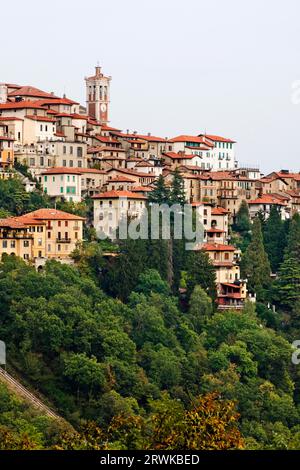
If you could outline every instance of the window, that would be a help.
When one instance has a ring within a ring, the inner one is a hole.
[[[73,168],[73,160],[70,160],[69,164],[71,168],[72,166]]]
[[[55,177],[53,175],[52,181],[55,182]]]
[[[49,240],[51,237],[51,232],[48,232],[47,236]]]
[[[58,227],[61,227],[61,221],[59,219],[58,223]]]
[[[62,187],[60,187],[60,193],[63,193],[64,188]]]
[[[40,165],[43,166],[44,164],[44,157],[40,157]]]
[[[70,176],[68,174],[67,179],[68,183],[70,180]]]
[[[3,248],[7,248],[7,241],[5,240],[3,240],[2,245]]]
[[[34,158],[30,158],[30,166],[35,166],[35,159]]]
[[[47,176],[44,176],[44,181],[47,182]]]
[[[40,131],[43,131],[43,125],[40,125]]]
[[[58,232],[58,238],[60,241],[61,237],[61,232]]]
[[[76,194],[76,187],[71,186],[67,186],[66,191],[67,194]]]
[[[51,246],[52,245],[48,244],[48,252],[52,251],[51,250]]]
[[[73,146],[70,146],[70,154],[73,155]]]
[[[10,246],[12,247],[10,248],[15,248],[16,245],[15,240],[12,240]]]
[[[24,260],[29,260],[29,254],[24,254],[23,256]]]
[[[66,167],[66,160],[63,160],[63,167]]]
[[[109,221],[112,221],[113,215],[112,213],[109,213]]]
[[[38,240],[38,246],[42,246],[42,240],[40,237]]]
[[[65,227],[68,227],[68,221],[65,221]]]
[[[48,127],[49,126],[45,125],[45,131],[48,131]]]
[[[82,157],[83,156],[82,147],[77,147],[77,157]]]
[[[73,175],[72,180],[74,183],[75,181],[75,175]]]
[[[225,260],[228,260],[229,258],[229,253],[225,253]]]
[[[61,181],[63,181],[63,175],[61,175],[60,178]]]
[[[29,247],[29,240],[24,240],[23,245],[25,247]]]
[[[99,220],[102,221],[104,217],[103,213],[101,212],[99,215]]]
[[[59,243],[58,247],[58,251],[61,251],[61,245]]]
[[[68,232],[65,232],[65,238],[67,241],[68,237],[69,239]]]
[[[78,167],[81,168],[82,168],[82,162],[80,159],[78,162]]]
[[[66,154],[66,146],[63,146],[63,154]]]
[[[78,239],[78,232],[75,232],[75,239]]]

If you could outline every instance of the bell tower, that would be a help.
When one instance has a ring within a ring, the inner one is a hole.
[[[95,66],[95,75],[89,77],[85,77],[86,87],[86,96],[87,112],[90,117],[97,120],[102,124],[107,125],[109,122],[109,116],[110,90],[110,86],[111,76],[104,76],[99,65]]]

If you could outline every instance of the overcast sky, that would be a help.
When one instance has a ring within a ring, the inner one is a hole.
[[[1,40],[0,81],[29,85],[71,97],[85,104],[85,89],[84,76],[93,74],[95,63],[99,60],[105,74],[112,75],[110,120],[112,126],[170,137],[183,133],[194,135],[204,131],[229,137],[238,141],[238,160],[243,163],[258,163],[264,172],[282,168],[299,170],[300,142],[299,134],[300,106],[292,103],[292,84],[300,78],[300,0],[225,0],[84,0],[52,0],[48,2],[34,0],[1,2]]]

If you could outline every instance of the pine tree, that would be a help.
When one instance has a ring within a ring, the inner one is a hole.
[[[285,251],[284,260],[280,267],[279,272],[278,280],[276,283],[275,295],[280,305],[289,311],[294,313],[295,317],[295,311],[299,309],[294,307],[299,305],[300,299],[300,216],[297,212],[293,217],[289,224],[289,231],[287,237],[287,246]]]
[[[183,179],[178,169],[179,168],[176,168],[173,173],[173,179],[171,188],[170,201],[171,204],[180,204],[182,207],[186,202],[186,198]]]
[[[169,204],[170,200],[170,191],[168,187],[166,186],[164,178],[161,174],[158,179],[155,181],[154,186],[154,190],[150,193],[149,194],[149,203],[165,204]]]
[[[242,258],[241,266],[242,276],[248,278],[248,288],[250,292],[257,294],[259,298],[263,296],[263,290],[269,286],[270,282],[270,273],[271,269],[267,254],[264,248],[260,219],[256,217],[253,223],[252,232],[252,239],[245,253]]]
[[[276,284],[276,291],[277,297],[281,305],[288,308],[288,310],[292,310],[297,302],[300,302],[300,265],[297,259],[292,255],[290,256],[287,254],[284,261],[281,266],[279,272],[279,278]]]
[[[285,241],[284,226],[283,222],[281,218],[280,212],[276,206],[272,206],[269,217],[265,224],[263,232],[264,243],[265,249],[267,253],[271,264],[272,272],[276,273],[278,269],[283,260],[283,256],[285,247]]]
[[[296,214],[294,214],[290,223],[288,235],[287,240],[286,254],[289,256],[293,254],[294,255],[298,257],[298,261],[300,261],[300,216],[297,212]]]

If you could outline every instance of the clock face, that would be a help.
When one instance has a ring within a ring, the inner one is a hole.
[[[102,112],[105,112],[107,108],[106,104],[102,103],[104,104],[101,104],[100,108]]]

